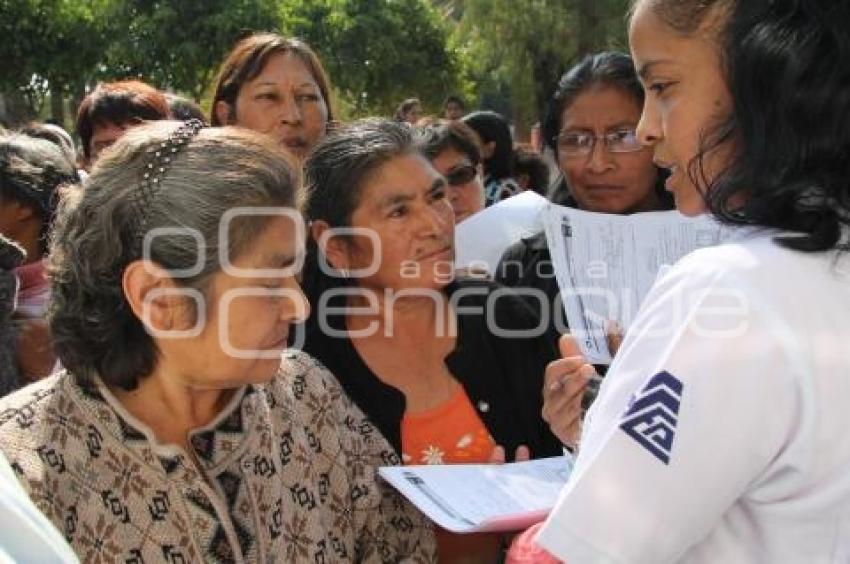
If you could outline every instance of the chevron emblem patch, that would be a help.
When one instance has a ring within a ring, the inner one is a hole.
[[[665,464],[669,464],[678,418],[680,403],[683,391],[683,383],[665,370],[651,378],[644,388],[633,399],[620,424],[622,430],[657,458]]]

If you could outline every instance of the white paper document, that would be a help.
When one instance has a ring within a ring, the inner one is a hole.
[[[605,327],[610,320],[617,321],[623,331],[627,331],[635,317],[641,304],[660,273],[694,249],[719,244],[733,232],[708,217],[689,218],[674,211],[640,213],[631,215],[621,215],[594,213],[553,205],[546,210],[544,222],[547,240],[571,334],[575,336],[588,362],[606,365],[612,361],[605,338]]]
[[[550,203],[547,199],[531,191],[526,191],[518,195],[508,198],[473,215],[457,225],[455,234],[456,248],[455,265],[459,268],[477,267],[486,269],[491,274],[495,272],[502,255],[509,246],[524,237],[529,237],[543,230],[542,215]]]
[[[458,533],[506,531],[519,531],[543,520],[557,501],[560,490],[567,481],[573,467],[573,457],[566,455],[530,461],[502,464],[399,466],[379,468],[379,474],[406,497],[421,511],[442,528]]]

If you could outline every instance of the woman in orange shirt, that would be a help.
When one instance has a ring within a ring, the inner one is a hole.
[[[305,350],[328,366],[338,377],[349,396],[365,411],[405,463],[474,463],[559,455],[563,447],[541,416],[544,369],[558,355],[545,336],[546,327],[518,295],[491,282],[454,278],[454,214],[446,196],[445,180],[418,150],[410,128],[387,120],[364,120],[335,131],[319,142],[307,162],[305,211],[313,239],[305,269],[304,286],[314,310],[307,326]],[[441,543],[441,561],[494,556],[498,545],[489,536],[490,552],[467,536],[451,547]],[[570,384],[576,402],[581,398],[582,380]],[[452,554],[455,548],[467,554]]]

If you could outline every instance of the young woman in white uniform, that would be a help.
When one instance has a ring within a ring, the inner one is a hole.
[[[684,214],[710,213],[725,223],[743,226],[732,242],[688,255],[658,281],[628,334],[585,421],[575,472],[550,516],[535,537],[536,543],[567,563],[845,563],[850,561],[850,255],[847,251],[850,204],[850,5],[847,0],[636,0],[630,26],[631,50],[647,95],[638,134],[653,150],[656,163],[672,171],[667,184]],[[549,419],[561,416],[557,392],[564,375],[581,381],[590,368],[574,355],[549,365],[546,394]],[[572,343],[561,343],[568,356],[577,354]]]

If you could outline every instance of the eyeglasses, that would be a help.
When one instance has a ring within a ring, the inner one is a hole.
[[[472,165],[463,165],[449,171],[445,176],[448,185],[455,186],[459,186],[471,182],[475,177],[477,173],[476,167]]]
[[[634,128],[622,128],[600,136],[585,132],[563,132],[553,138],[560,155],[568,158],[590,155],[594,150],[597,141],[601,139],[608,151],[612,153],[627,153],[639,151],[644,148],[638,139]]]

